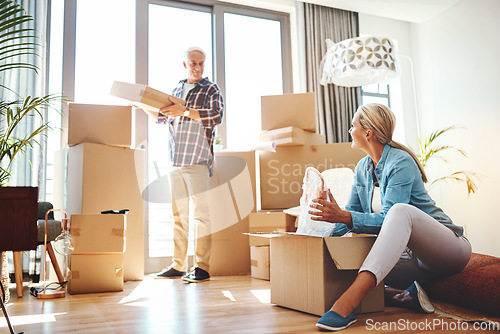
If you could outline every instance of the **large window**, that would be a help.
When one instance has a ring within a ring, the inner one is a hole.
[[[261,118],[260,114],[261,96],[266,95],[277,95],[283,93],[282,57],[281,40],[281,22],[279,21],[229,13],[224,13],[224,22],[226,101],[227,114],[226,121],[227,147],[234,149],[247,149],[255,145],[259,140],[259,134],[261,130]]]
[[[169,93],[187,75],[182,65],[184,50],[190,46],[201,46],[207,54],[204,76],[217,83],[222,91],[226,102],[225,119],[216,131],[224,147],[232,149],[250,149],[257,144],[260,128],[260,100],[263,95],[291,93],[290,26],[287,14],[214,2],[209,6],[205,0],[181,1],[155,0],[52,0],[52,10],[53,20],[60,19],[64,10],[64,21],[52,26],[54,30],[52,50],[56,50],[63,42],[62,31],[64,25],[64,46],[62,58],[54,58],[50,65],[63,66],[63,73],[58,72],[60,68],[52,67],[56,76],[62,77],[62,83],[51,84],[53,92],[62,85],[64,95],[75,102],[98,104],[124,104],[123,100],[112,97],[109,93],[113,80],[142,83]],[[161,258],[172,255],[172,222],[169,205],[164,203],[149,203],[148,234],[145,241],[150,246],[147,255],[160,261],[154,263],[166,264]],[[165,128],[150,121],[147,128],[148,141],[144,146],[148,153],[148,165],[149,183],[166,174]],[[48,183],[47,193],[52,192]],[[150,267],[146,270],[156,270]]]
[[[287,88],[290,93],[290,83],[283,78],[283,70],[289,67],[288,53],[285,58],[283,52],[288,46],[286,41],[288,28],[286,17],[264,12],[224,6],[205,6],[166,1],[149,3],[147,7],[148,23],[147,35],[148,51],[143,58],[147,58],[147,76],[139,79],[153,87],[170,93],[180,80],[186,78],[186,72],[182,64],[184,52],[189,46],[198,46],[203,48],[207,55],[204,76],[217,83],[223,92],[225,99],[225,122],[217,130],[224,146],[230,149],[249,149],[256,146],[261,128],[260,107],[261,95],[282,94]],[[173,252],[173,222],[169,204],[149,202],[149,227],[148,240],[151,262],[150,270],[155,270],[155,263],[165,263],[161,258],[170,256]],[[168,164],[166,152],[166,127],[150,121],[149,125],[148,160],[149,182],[159,182],[167,172]],[[187,26],[185,22],[197,22]],[[182,33],[171,34],[180,29]],[[190,248],[187,254],[193,254]],[[142,36],[139,31],[138,40]],[[164,189],[168,191],[167,183]]]
[[[385,105],[390,107],[389,85],[385,84],[372,84],[366,85],[361,87],[362,104],[377,103]]]
[[[204,75],[213,81],[212,68],[212,36],[211,32],[212,18],[210,8],[202,7],[178,8],[154,4],[150,4],[148,10],[149,15],[148,30],[148,84],[152,87],[170,93],[179,84],[179,80],[186,78],[186,71],[183,66],[184,56],[184,51],[191,46],[201,47],[207,55]],[[148,204],[149,231],[148,235],[149,257],[159,257],[170,256],[173,252],[173,221],[171,204],[152,199]],[[165,177],[168,173],[167,136],[167,127],[162,124],[156,124],[150,117],[148,127],[148,183],[163,182],[165,193],[169,193],[169,185]],[[193,254],[193,232],[191,225],[190,235],[188,254]],[[183,34],[171,34],[182,26]],[[185,25],[185,22],[197,22],[197,25]],[[161,194],[159,198],[165,198],[167,194]]]

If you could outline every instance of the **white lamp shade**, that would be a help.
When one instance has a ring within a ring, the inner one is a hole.
[[[328,50],[321,63],[320,70],[322,74],[321,83],[323,85],[330,83],[341,86],[353,87],[376,83],[389,81],[399,76],[399,68],[396,53],[395,43],[388,38],[384,38],[369,36],[348,39],[335,44],[331,41],[327,40]]]

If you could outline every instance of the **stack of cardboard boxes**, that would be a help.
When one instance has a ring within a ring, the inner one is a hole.
[[[77,214],[94,214],[86,217],[79,227],[82,231],[90,228],[93,236],[105,235],[109,232],[110,224],[96,224],[91,222],[98,219],[100,211],[128,209],[126,232],[128,236],[123,257],[123,270],[120,278],[127,280],[141,280],[144,276],[144,243],[143,239],[145,208],[142,192],[145,187],[145,150],[134,148],[133,117],[147,118],[142,111],[138,114],[129,106],[98,105],[74,103],[69,103],[63,115],[63,123],[62,142],[65,147],[56,154],[55,164],[54,205],[65,208],[70,217]],[[79,272],[79,278],[98,270],[98,266],[85,265],[80,261],[82,253],[75,250],[71,259],[71,268],[70,281],[77,279],[74,273]],[[101,257],[102,266],[116,267],[117,257]],[[105,253],[116,252],[108,249]]]
[[[126,214],[73,214],[71,217],[71,224],[70,233],[72,246],[70,264],[70,278],[68,282],[68,290],[70,294],[119,291],[123,291],[123,277],[124,273],[123,264],[123,257],[125,246]]]
[[[250,232],[294,231],[296,227],[291,225],[292,218],[285,214],[283,210],[299,206],[302,193],[303,178],[307,167],[312,166],[322,172],[328,169],[346,167],[354,169],[358,161],[365,155],[362,151],[352,149],[349,143],[325,144],[324,137],[316,134],[316,113],[314,93],[262,96],[262,140],[276,141],[276,152],[266,151],[259,152],[260,196],[260,211],[250,216]],[[270,255],[256,249],[251,253],[256,257],[251,259],[256,266],[252,274],[259,278],[270,277],[271,285],[271,303],[314,314],[321,315],[329,309],[335,301],[353,281],[375,238],[371,236],[339,237],[320,238],[316,237],[273,233],[265,235],[268,239],[250,235],[251,247],[264,247],[270,244]],[[362,301],[357,313],[383,311],[383,283]],[[268,273],[264,274],[260,264],[270,267]],[[259,256],[265,259],[261,262]]]

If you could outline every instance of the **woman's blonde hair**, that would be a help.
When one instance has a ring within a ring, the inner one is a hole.
[[[372,130],[377,140],[383,145],[388,144],[392,147],[406,151],[415,161],[421,173],[423,181],[427,183],[427,177],[422,165],[415,154],[407,147],[397,142],[392,140],[392,137],[396,123],[395,115],[393,113],[387,106],[375,103],[361,105],[357,110],[360,115],[360,123],[363,128],[368,130]]]

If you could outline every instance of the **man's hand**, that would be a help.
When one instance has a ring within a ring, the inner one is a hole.
[[[173,105],[159,109],[159,112],[165,116],[176,117],[181,116],[183,115],[186,108],[186,107],[182,105],[171,97],[169,97],[169,101],[173,103]]]
[[[311,214],[311,219],[317,221],[321,221],[335,223],[343,223],[347,225],[347,226],[352,225],[351,220],[351,216],[349,211],[345,211],[340,208],[334,198],[330,190],[328,188],[327,194],[329,201],[325,198],[318,198],[313,200],[310,206],[313,210],[308,211],[309,214]]]

